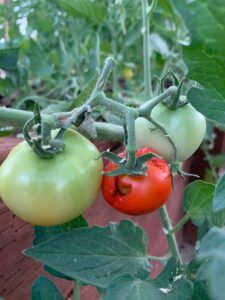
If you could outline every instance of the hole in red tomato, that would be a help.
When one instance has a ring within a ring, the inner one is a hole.
[[[125,184],[120,181],[118,177],[116,177],[114,181],[114,189],[113,194],[115,195],[117,194],[122,195],[126,195],[130,193],[132,189],[132,186],[130,185]]]

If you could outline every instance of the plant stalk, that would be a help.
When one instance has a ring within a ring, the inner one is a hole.
[[[150,54],[149,35],[150,37],[150,18],[148,14],[148,1],[146,0],[142,0],[142,24],[143,44],[143,64],[144,74],[145,94],[145,99],[150,99],[152,96],[152,90],[151,73]]]
[[[26,111],[8,108],[2,107],[0,107],[0,126],[11,126],[17,128],[22,128],[27,121],[33,117],[33,112]],[[97,140],[106,140],[119,141],[123,141],[124,136],[124,132],[122,126],[112,124],[108,123],[99,122],[95,122],[95,128],[97,132]],[[57,113],[58,116],[57,121],[55,120],[54,115],[41,114],[42,118],[53,125],[53,129],[54,127],[54,122],[57,122],[60,127],[60,115],[61,114]],[[66,113],[62,113],[63,116]],[[79,131],[79,128],[76,129]]]
[[[173,228],[173,229],[170,230],[169,233],[175,233],[179,231],[183,226],[190,218],[188,214],[185,214],[182,218]]]
[[[168,214],[167,209],[165,205],[163,205],[159,210],[160,217],[166,232],[166,236],[169,248],[173,256],[177,257],[180,264],[181,265],[183,264],[182,261],[176,239],[175,234],[171,231],[173,231],[173,228]]]
[[[74,300],[80,300],[80,282],[77,280],[76,279],[74,290]]]

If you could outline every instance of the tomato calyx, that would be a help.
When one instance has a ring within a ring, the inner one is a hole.
[[[199,175],[185,172],[182,168],[182,163],[178,162],[171,162],[170,165],[170,170],[172,175],[174,176],[178,174],[179,175],[184,178],[186,177],[184,176],[194,177],[199,178]]]
[[[147,168],[145,164],[145,162],[146,162],[154,158],[161,158],[160,156],[155,153],[151,152],[144,154],[140,156],[135,158],[135,165],[131,168],[126,167],[127,157],[122,157],[108,151],[106,151],[101,153],[102,157],[104,157],[110,160],[117,165],[118,165],[118,168],[114,170],[108,172],[104,172],[105,175],[110,176],[126,175],[133,176],[146,176],[146,172]]]
[[[42,120],[40,112],[39,106],[36,102],[34,112],[34,116],[26,122],[23,128],[23,132],[24,138],[36,154],[42,158],[51,158],[57,154],[63,151],[65,146],[61,139],[66,129],[60,129],[55,138],[51,139],[51,126],[47,123],[42,123]],[[30,133],[31,129],[34,133],[34,137]]]

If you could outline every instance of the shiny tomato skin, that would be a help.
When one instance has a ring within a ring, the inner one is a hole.
[[[163,159],[153,158],[145,163],[147,167],[146,176],[135,176],[123,175],[112,177],[105,175],[103,176],[102,187],[102,192],[105,200],[113,207],[120,212],[130,215],[142,215],[154,211],[163,205],[166,201],[172,189],[172,181],[170,171],[168,165]],[[150,152],[157,153],[152,148],[142,148],[137,151],[137,156],[141,156]],[[105,172],[111,171],[119,167],[111,161],[105,166]],[[125,151],[119,155],[125,158]]]
[[[0,194],[5,204],[12,212],[25,221],[34,225],[49,226],[61,224],[71,220],[83,213],[94,201],[101,186],[102,174],[103,166],[102,159],[99,159],[99,153],[96,147],[87,139],[79,133],[71,129],[65,132],[63,139],[65,146],[65,150],[61,153],[50,159],[42,159],[36,155],[25,141],[17,145],[10,153],[0,168]]]

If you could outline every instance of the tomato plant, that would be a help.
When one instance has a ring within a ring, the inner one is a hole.
[[[99,153],[95,146],[86,138],[73,130],[68,130],[65,134],[63,140],[65,144],[65,151],[50,159],[42,159],[36,155],[25,141],[16,146],[11,152],[0,168],[0,194],[5,204],[18,216],[27,222],[38,225],[49,226],[64,223],[82,214],[92,203],[95,199],[101,184],[102,159],[98,159]]]
[[[102,187],[103,196],[110,205],[121,212],[132,215],[139,215],[151,212],[157,209],[165,203],[172,189],[172,184],[170,171],[168,165],[164,160],[155,157],[146,162],[147,169],[146,172],[146,176],[141,176],[139,175],[135,176],[123,175],[111,177],[106,175],[103,176]],[[156,153],[152,148],[142,148],[137,151],[137,158],[149,152]],[[117,168],[117,165],[110,161],[105,168],[105,172],[111,171]],[[126,154],[125,151],[119,155],[124,158]]]
[[[0,247],[1,259],[0,298],[21,299],[81,299],[86,291],[85,298],[108,300],[191,299],[224,300],[225,267],[225,176],[221,167],[224,162],[224,139],[222,131],[225,127],[224,40],[225,21],[224,14],[224,0],[172,1],[145,0],[119,1],[76,0],[72,1],[44,1],[2,0],[0,6],[0,137],[11,134],[22,133],[29,145],[22,143],[14,149],[0,168],[0,194],[8,207],[24,220],[35,224],[56,226],[35,226],[33,245],[31,247],[31,226],[21,225],[0,202]],[[30,279],[38,274],[39,270],[27,267],[30,262],[20,254],[22,244],[26,249],[23,254],[41,262],[47,272],[54,276],[68,280],[62,294],[49,278],[42,276],[36,280],[30,293]],[[111,209],[104,201],[97,201],[89,214],[81,215],[92,202],[101,186],[102,161],[100,156],[111,160],[105,169],[112,177],[104,176],[102,190],[107,202],[121,212],[132,215],[145,214],[138,217],[126,216],[121,221],[119,212]],[[189,171],[198,175],[204,171],[206,157],[210,176],[189,183],[176,175],[187,175]],[[209,121],[201,153],[186,164],[184,172],[180,163],[191,155],[199,146],[205,134],[205,117]],[[105,141],[109,141],[108,147],[112,151],[105,151],[100,155],[94,145],[83,136],[100,141],[100,147],[105,149]],[[171,190],[171,178],[166,160],[170,162],[174,187],[171,201],[164,204]],[[98,295],[89,294],[88,290],[79,292],[81,285],[93,285]],[[126,151],[118,156],[112,150],[124,143]],[[186,222],[192,222],[198,232],[193,234],[188,226],[182,230]],[[155,151],[165,158],[154,158],[149,153],[139,156],[146,151]],[[0,147],[6,148],[7,140],[0,139]],[[55,128],[59,130],[56,136],[51,135]],[[71,285],[74,280],[74,290],[66,287]],[[140,149],[135,157],[137,143]],[[15,241],[23,242],[17,247]],[[146,214],[157,209],[155,214]],[[8,273],[13,267],[17,271]],[[69,130],[76,127],[77,132]]]
[[[151,118],[164,127],[166,131],[173,141],[177,149],[177,159],[182,162],[191,156],[197,149],[200,145],[204,137],[206,129],[206,121],[204,116],[194,108],[191,104],[187,104],[174,110],[169,109],[166,105],[161,103],[152,110]],[[173,151],[173,147],[164,133],[149,121],[141,116],[135,121],[136,128],[137,142],[138,148],[147,147],[154,147],[154,149],[168,161],[172,161]]]

